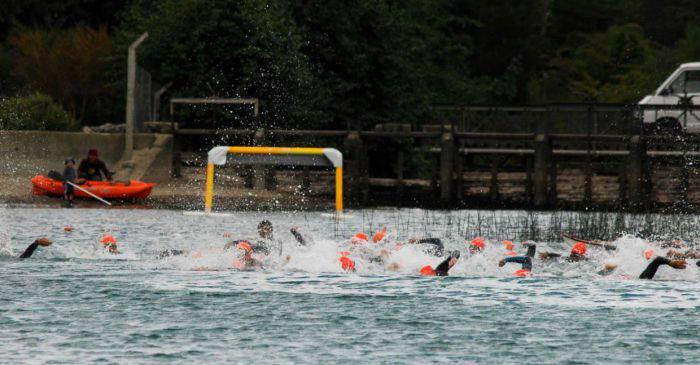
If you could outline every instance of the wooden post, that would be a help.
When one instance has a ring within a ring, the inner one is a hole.
[[[182,161],[181,143],[176,130],[174,127],[173,132],[173,157],[171,169],[171,173],[173,177],[178,178],[182,177],[181,173]]]
[[[527,198],[526,204],[531,207],[534,203],[533,194],[533,160],[532,156],[523,156],[524,162],[526,176],[525,185],[526,196]]]
[[[645,187],[646,173],[645,169],[646,151],[646,146],[641,136],[635,135],[630,138],[627,177],[629,197],[629,200],[632,207],[637,209],[647,206]]]
[[[268,186],[267,180],[268,170],[270,168],[257,166],[253,168],[254,189],[262,189]],[[257,146],[261,146],[265,144],[266,132],[264,128],[260,128],[256,130],[253,139],[253,145]]]
[[[454,160],[455,151],[454,136],[451,132],[446,132],[442,134],[441,141],[440,172],[440,205],[445,208],[452,206],[453,191],[452,186],[453,184]]]
[[[499,193],[498,180],[498,173],[500,166],[502,162],[502,156],[496,156],[491,163],[491,168],[489,194],[490,200],[495,204],[498,200]]]
[[[368,182],[366,166],[366,155],[363,142],[358,132],[349,132],[344,141],[345,151],[345,156],[344,161],[346,174],[347,188],[346,188],[348,199],[350,202],[356,205],[364,204],[367,200],[368,194]]]
[[[547,135],[543,134],[537,134],[535,137],[535,141],[534,145],[535,149],[534,168],[532,180],[534,196],[533,198],[535,207],[545,207],[548,203],[548,182],[551,154],[551,144]]]
[[[404,187],[404,152],[401,150],[398,152],[397,159],[396,171],[397,177],[396,200],[396,206],[402,206]]]
[[[457,143],[455,158],[455,165],[456,181],[455,185],[456,195],[456,200],[458,205],[461,206],[464,199],[464,161],[465,159],[463,154],[460,150],[462,146],[462,143]]]

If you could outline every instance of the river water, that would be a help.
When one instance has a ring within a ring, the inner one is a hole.
[[[514,266],[497,267],[504,252],[498,241],[487,236],[486,252],[469,258],[461,231],[469,229],[453,222],[454,212],[427,212],[415,209],[363,211],[339,222],[315,212],[237,213],[222,217],[190,216],[178,211],[14,208],[0,207],[0,356],[2,363],[349,363],[661,363],[700,363],[700,275],[693,259],[685,271],[662,267],[653,282],[635,279],[647,264],[642,252],[650,246],[632,235],[617,239],[618,250],[609,252],[589,248],[590,262],[574,264],[536,262],[531,278],[513,277]],[[442,261],[406,245],[389,258],[400,267],[394,272],[356,255],[357,273],[342,272],[337,257],[351,233],[388,226],[387,248],[414,235],[442,237],[450,248],[463,250],[463,255],[448,277],[423,277],[416,275],[421,266]],[[289,262],[272,257],[261,272],[240,272],[230,269],[232,254],[221,251],[227,236],[252,239],[260,219],[272,220]],[[54,240],[52,247],[40,248],[30,260],[16,259],[28,244],[41,235]],[[100,248],[99,239],[105,232],[116,236],[122,255],[111,255]],[[167,249],[186,249],[201,253],[201,257],[156,258],[158,252]],[[297,248],[287,229],[296,225],[313,245]],[[561,252],[569,248],[564,242],[538,242],[538,249]],[[596,273],[605,262],[621,265],[613,275],[601,276]],[[512,237],[519,252],[521,237]],[[443,221],[450,228],[436,226],[434,221]],[[505,216],[523,213],[501,212]],[[62,229],[71,224],[73,232]]]

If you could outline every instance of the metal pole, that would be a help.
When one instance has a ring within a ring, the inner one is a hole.
[[[124,157],[126,161],[132,160],[134,140],[135,104],[136,70],[136,49],[148,36],[148,32],[142,34],[139,38],[130,45],[128,49],[128,66],[127,93],[126,116],[125,146]]]
[[[154,105],[152,117],[153,122],[154,121],[158,121],[160,110],[160,103],[162,95],[172,86],[172,82],[169,82],[158,90],[156,92],[154,95],[154,102],[153,100]]]

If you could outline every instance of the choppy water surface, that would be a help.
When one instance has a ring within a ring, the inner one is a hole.
[[[653,282],[634,279],[647,265],[641,253],[647,246],[641,238],[625,237],[617,240],[619,251],[608,253],[589,248],[592,261],[579,264],[535,264],[535,277],[523,279],[512,277],[515,266],[497,267],[503,252],[497,241],[488,242],[486,252],[478,257],[463,256],[448,278],[417,277],[419,267],[441,261],[411,248],[401,249],[390,258],[401,266],[396,273],[357,257],[357,274],[342,273],[337,260],[341,240],[352,232],[388,225],[390,241],[425,234],[420,210],[377,211],[338,223],[317,213],[239,213],[232,217],[190,217],[175,211],[0,208],[0,357],[3,363],[65,363],[92,362],[143,363],[173,362],[238,363],[323,363],[356,362],[415,363],[436,362],[515,363],[608,362],[643,363],[700,362],[700,274],[693,260],[683,272],[663,267]],[[238,272],[230,269],[231,256],[221,251],[226,231],[239,238],[254,238],[256,223],[265,217],[275,224],[277,238],[288,244],[289,264],[272,259],[264,272]],[[14,258],[38,236],[52,237],[55,243],[28,261]],[[197,259],[180,257],[158,260],[155,253],[167,248],[200,250],[204,255]],[[117,236],[123,256],[105,254],[97,242],[106,231]],[[315,243],[309,248],[295,248],[288,227],[297,226]],[[465,249],[464,238],[432,228],[451,247]],[[604,277],[595,274],[606,261],[621,264],[618,274]],[[538,243],[541,248],[561,252],[568,247],[562,242]],[[74,232],[63,232],[66,224],[73,224]],[[415,217],[406,225],[406,216]]]

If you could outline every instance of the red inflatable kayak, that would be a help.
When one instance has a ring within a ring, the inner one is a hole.
[[[144,199],[148,197],[152,190],[155,184],[134,180],[127,182],[88,181],[78,186],[104,199]],[[64,189],[63,182],[38,175],[31,179],[33,187],[32,194],[39,195],[63,196]],[[88,198],[90,197],[78,189],[74,189],[75,197]]]

